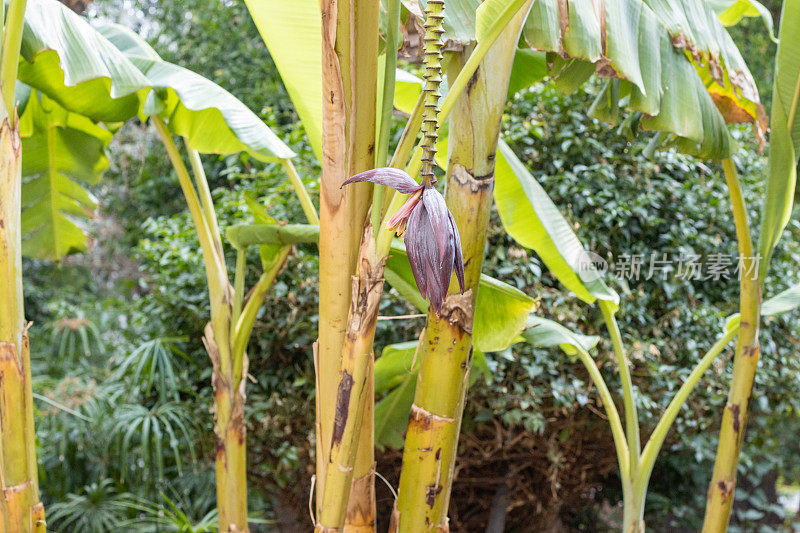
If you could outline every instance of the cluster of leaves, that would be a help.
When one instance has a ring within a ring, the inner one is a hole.
[[[619,322],[632,358],[645,431],[652,428],[664,405],[711,342],[710,332],[721,331],[724,318],[737,311],[738,285],[736,278],[700,280],[681,277],[676,270],[646,279],[652,252],[665,253],[673,262],[682,254],[695,254],[705,258],[715,254],[736,255],[734,227],[721,170],[670,150],[646,158],[647,139],[627,139],[612,128],[587,118],[584,109],[592,99],[588,91],[566,96],[550,86],[540,86],[518,95],[510,104],[505,123],[507,139],[566,216],[589,249],[609,261],[612,286],[623,296]],[[654,520],[682,519],[681,525],[698,528],[715,448],[714,443],[730,377],[729,354],[716,363],[677,420],[668,448],[655,467],[649,511]],[[799,400],[790,392],[799,365],[792,355],[800,336],[795,313],[766,320],[762,330],[763,359],[757,377],[752,430],[745,451],[743,476],[778,472],[789,480],[797,480],[790,450],[777,451],[783,429],[798,427]],[[520,426],[543,423],[535,399],[552,395],[553,404],[575,409],[591,400],[591,389],[580,368],[556,352],[517,345],[511,355],[494,356],[494,381],[472,407],[475,418],[516,420]],[[496,225],[487,271],[541,298],[540,313],[588,333],[603,331],[599,315],[568,295],[531,254],[516,247]],[[751,210],[750,219],[756,221],[767,161],[756,154],[747,132],[735,132],[736,137],[749,149],[738,151],[737,160]],[[793,221],[774,259],[767,297],[795,283],[800,250],[796,243],[800,227]],[[644,258],[639,280],[613,275],[623,253]],[[742,490],[739,520],[768,514],[746,490]],[[692,477],[684,475],[687,460],[698,465]],[[609,362],[610,343],[600,348],[600,358]],[[609,365],[605,379],[615,378]]]

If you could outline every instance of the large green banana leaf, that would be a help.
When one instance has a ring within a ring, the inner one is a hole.
[[[505,142],[500,140],[496,161],[494,199],[504,227],[517,242],[535,251],[555,277],[569,290],[582,300],[591,303],[598,299],[606,300],[618,305],[619,296],[603,282],[603,273],[597,269],[570,225],[546,193]]]
[[[718,16],[724,26],[732,26],[738,24],[744,17],[761,17],[769,33],[771,39],[777,42],[774,32],[774,24],[771,12],[761,3],[756,0],[706,0]]]
[[[782,314],[793,310],[800,307],[800,284],[793,286],[778,294],[764,301],[761,307],[761,314],[764,316],[770,316]]]
[[[322,143],[322,115],[321,18],[319,0],[244,0],[278,70],[307,133],[315,154],[320,158]]]
[[[150,84],[137,68],[105,38],[90,26],[88,22],[55,0],[28,0],[21,46],[21,55],[18,77],[23,82],[59,103],[64,108],[87,117],[95,121],[118,122],[127,120],[139,112],[150,89]]]
[[[526,41],[535,49],[553,53],[554,74],[576,76],[575,64],[562,58],[593,64],[593,69],[582,68],[577,79],[579,83],[594,71],[600,75],[621,80],[608,86],[592,109],[596,117],[616,123],[618,107],[626,107],[643,115],[641,124],[644,128],[674,134],[679,149],[699,156],[720,158],[728,156],[731,150],[724,122],[756,122],[757,134],[763,127],[763,113],[754,81],[739,52],[714,12],[701,0],[609,0],[600,4],[587,0],[536,0],[523,30]]]
[[[263,161],[272,161],[294,157],[294,152],[269,129],[263,121],[230,93],[211,81],[182,67],[163,61],[149,45],[136,34],[124,27],[116,24],[108,24],[100,27],[100,32],[123,53],[142,73],[153,88],[143,111],[143,116],[158,115],[165,119],[171,132],[186,138],[190,147],[202,153],[228,154],[244,151]]]
[[[581,334],[572,332],[560,324],[551,320],[534,315],[530,315],[526,328],[521,335],[521,338],[532,345],[542,347],[550,347],[557,346],[570,356],[576,353],[578,345],[585,350],[588,351],[595,347],[600,340],[599,336]]]
[[[104,150],[113,134],[84,116],[66,110],[53,100],[34,91],[31,95],[20,121],[22,140],[22,174],[23,178],[21,223],[22,229],[22,251],[27,256],[56,261],[66,254],[87,250],[87,236],[78,223],[88,220],[96,205],[95,199],[84,189],[82,185],[96,185],[108,165]]]
[[[800,15],[800,0],[785,0],[780,25],[780,40],[776,57],[770,128],[769,169],[766,197],[762,210],[762,217],[758,248],[761,259],[759,266],[759,273],[762,283],[765,278],[771,254],[790,218],[796,182],[798,157],[800,153],[800,118],[797,113],[800,101]]]
[[[480,40],[493,33],[503,25],[521,8],[530,0],[450,0],[445,3],[445,15],[444,22],[445,32],[443,36],[443,40],[463,44]],[[422,7],[427,3],[421,2]]]

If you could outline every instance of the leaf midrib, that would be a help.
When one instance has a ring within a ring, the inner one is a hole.
[[[58,194],[56,188],[57,170],[56,165],[55,142],[55,125],[49,125],[47,129],[47,138],[48,168],[47,172],[49,183],[51,220],[52,226],[53,252],[53,256],[58,257],[59,246],[57,232],[57,219],[58,215],[57,202],[57,198]]]
[[[798,105],[798,101],[800,101],[800,70],[799,70],[796,77],[795,85],[792,102],[789,111],[787,119],[788,130],[791,137],[791,132],[793,127],[794,119],[796,115]]]

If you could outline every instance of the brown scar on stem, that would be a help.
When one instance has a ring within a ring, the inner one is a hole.
[[[433,484],[426,485],[426,494],[425,501],[429,508],[433,508],[435,501],[436,497],[443,491],[443,487],[437,483]]]
[[[409,416],[409,424],[417,427],[421,431],[427,431],[435,426],[449,424],[454,422],[453,418],[444,417],[436,415],[412,403],[412,405]]]
[[[348,407],[353,383],[353,379],[351,375],[347,370],[343,370],[342,377],[337,392],[337,398],[336,402],[334,426],[332,436],[332,446],[341,442],[349,413]]]
[[[716,483],[716,487],[720,492],[722,499],[725,500],[732,496],[735,486],[735,481],[719,481]]]
[[[470,335],[472,334],[473,322],[472,289],[470,288],[462,294],[452,294],[447,296],[442,306],[442,309],[439,315],[442,319],[446,320],[452,325],[457,327],[462,331]]]
[[[728,402],[726,408],[731,412],[733,419],[733,429],[736,434],[739,434],[741,427],[741,411],[739,403],[732,403]]]
[[[482,176],[473,176],[472,172],[463,165],[454,163],[451,177],[458,185],[468,188],[469,192],[476,194],[485,191],[489,191],[493,189],[494,185],[494,171]]]
[[[467,95],[469,95],[477,81],[481,70],[480,65],[479,65],[468,81],[465,89]]]
[[[744,348],[742,355],[748,357],[753,357],[758,355],[759,353],[759,345],[757,344],[752,344]]]

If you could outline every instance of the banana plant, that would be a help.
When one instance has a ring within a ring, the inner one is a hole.
[[[6,145],[7,177],[2,191],[10,201],[4,202],[5,258],[4,305],[8,306],[3,330],[12,341],[3,360],[4,386],[2,409],[4,447],[3,480],[16,488],[3,494],[20,496],[2,501],[6,531],[44,530],[44,517],[37,486],[27,335],[22,319],[20,253],[53,260],[86,248],[88,238],[78,222],[89,215],[96,202],[82,186],[96,184],[108,164],[103,150],[120,124],[133,117],[152,118],[173,162],[195,222],[207,264],[214,315],[205,340],[216,369],[217,431],[220,441],[218,463],[220,522],[226,530],[247,531],[243,409],[247,341],[259,306],[288,253],[288,247],[262,251],[264,273],[248,299],[244,299],[244,249],[237,252],[237,273],[233,288],[228,281],[219,231],[198,151],[223,154],[245,151],[259,159],[279,162],[287,172],[310,219],[316,221],[315,210],[290,160],[294,154],[250,111],[223,89],[185,69],[164,62],[142,41],[129,31],[111,26],[99,31],[53,0],[34,0],[11,3],[4,33],[4,80],[20,77],[19,98],[14,100],[14,83],[3,83],[3,95],[10,118]],[[172,138],[175,133],[186,140],[194,184]],[[24,135],[21,171],[26,179],[23,188],[19,174],[19,132]],[[13,102],[26,109],[17,127]]]
[[[595,74],[608,79],[591,110],[592,115],[615,124],[621,121],[629,130],[646,129],[658,132],[655,143],[698,156],[719,159],[730,157],[732,148],[725,122],[753,122],[758,138],[764,133],[764,116],[751,75],[714,11],[698,0],[673,3],[614,0],[599,7],[584,2],[469,2],[449,1],[444,14],[444,32],[436,30],[439,2],[426,3],[426,59],[430,59],[439,35],[453,46],[469,50],[446,69],[448,92],[441,104],[439,121],[450,117],[450,132],[469,131],[477,123],[487,130],[473,161],[468,161],[469,150],[457,135],[438,144],[450,157],[439,162],[447,171],[447,202],[462,238],[460,247],[473,265],[480,262],[486,229],[467,229],[457,220],[479,221],[486,201],[457,190],[465,173],[475,178],[478,158],[496,159],[495,180],[510,194],[495,199],[508,232],[526,246],[534,248],[554,274],[581,300],[599,304],[610,333],[623,388],[625,429],[614,432],[626,496],[625,530],[641,530],[648,471],[643,461],[632,384],[616,318],[620,298],[582,264],[583,246],[552,204],[503,143],[495,156],[492,130],[499,124],[513,62],[522,65],[546,58],[544,71],[564,90],[572,90]],[[375,30],[379,26],[385,50],[376,63],[393,66],[397,12],[388,1],[386,23],[375,23],[376,14],[355,0],[338,4],[301,2],[289,7],[277,2],[253,2],[248,5],[323,163],[320,336],[315,355],[317,374],[317,529],[324,532],[345,526],[369,530],[373,526],[372,473],[372,322],[383,276],[391,281],[392,274],[380,268],[392,235],[376,231],[382,220],[410,231],[420,189],[404,181],[393,171],[366,173],[351,181],[373,181],[373,190],[359,184],[340,189],[346,178],[370,168],[360,155],[372,146],[382,146],[380,129],[370,110],[383,109],[393,101],[411,116],[389,165],[413,176],[423,169],[423,185],[431,156],[426,144],[435,131],[435,109],[439,109],[430,71],[416,101],[396,89],[373,74]],[[453,455],[465,384],[464,356],[472,348],[462,326],[455,341],[454,371],[447,387],[436,384],[449,364],[425,368],[427,343],[421,343],[422,360],[414,395],[423,404],[426,391],[447,406],[437,413],[414,402],[410,426],[437,426],[431,433],[408,431],[405,452],[410,465],[415,448],[423,468],[403,471],[393,526],[402,531],[445,526]],[[441,312],[452,308],[432,300],[423,341],[439,337],[447,328]],[[532,49],[501,53],[503,38],[514,42],[513,19],[529,10],[521,34]],[[469,93],[503,95],[492,100],[501,110],[482,114],[470,107]],[[463,308],[468,297],[461,297],[462,288],[455,278],[449,287],[459,321],[473,313]],[[432,297],[431,280],[414,276],[421,289],[414,302]],[[321,63],[300,50],[323,49]],[[600,376],[589,355],[582,359],[594,377]],[[459,120],[457,106],[464,106],[473,116]],[[516,74],[514,89],[525,87],[525,75]],[[377,153],[374,166],[385,166],[386,155]],[[607,393],[603,395],[607,410],[617,410]],[[423,132],[421,145],[412,150],[419,129]],[[401,191],[386,197],[386,185]],[[362,329],[350,332],[347,324],[358,324]],[[442,441],[433,433],[448,434]],[[410,388],[403,380],[406,399]],[[710,351],[720,352],[727,342]]]
[[[82,19],[58,3],[46,0],[11,0],[3,18],[2,54],[0,58],[0,92],[3,101],[0,134],[0,190],[2,209],[0,213],[0,300],[3,306],[0,319],[0,443],[3,447],[0,462],[3,496],[0,506],[4,531],[45,531],[45,515],[38,488],[28,331],[23,309],[21,260],[24,232],[26,252],[41,256],[80,246],[74,227],[58,232],[55,225],[64,223],[63,213],[80,215],[93,202],[73,180],[79,179],[90,183],[102,168],[102,157],[97,150],[108,136],[91,122],[102,121],[112,123],[130,118],[142,106],[148,87],[145,79],[113,46],[100,36]],[[17,112],[26,102],[24,86],[17,97],[17,78],[32,89],[31,116],[20,122]],[[64,162],[66,169],[56,170],[55,154],[65,155],[82,135],[87,142],[87,152],[67,155]],[[56,112],[52,120],[43,117],[43,104]],[[45,154],[52,155],[50,165],[34,159]],[[20,137],[23,128],[32,136],[23,143]],[[22,183],[23,172],[29,178],[25,188]],[[64,135],[68,130],[77,134],[68,139]],[[22,218],[23,202],[26,215]],[[77,113],[86,120],[70,114]]]
[[[211,307],[211,319],[205,330],[203,341],[213,365],[214,404],[216,444],[216,479],[218,520],[220,531],[248,532],[246,466],[245,389],[248,361],[246,349],[257,313],[291,249],[291,245],[260,246],[263,274],[245,297],[246,246],[237,247],[233,286],[226,264],[221,233],[214,209],[213,201],[199,153],[229,154],[244,151],[262,161],[281,163],[289,176],[310,222],[318,223],[317,212],[291,162],[294,153],[253,113],[227,91],[197,74],[162,60],[151,47],[134,33],[119,25],[106,25],[99,30],[141,71],[153,88],[140,115],[150,119],[166,148],[191,214],[200,243],[205,266]],[[275,225],[275,221],[252,198],[246,200],[258,222]],[[172,136],[182,137],[190,164],[191,174]]]
[[[758,338],[759,319],[769,307],[769,302],[761,303],[761,295],[767,275],[771,256],[790,217],[794,198],[798,158],[800,154],[800,120],[796,115],[800,94],[800,3],[795,0],[784,0],[780,24],[778,49],[775,60],[775,71],[770,129],[769,161],[767,187],[761,214],[760,233],[756,248],[752,242],[744,204],[732,162],[727,162],[725,168],[729,181],[741,254],[753,256],[756,263],[749,266],[758,272],[757,278],[741,286],[741,334],[738,340],[728,397],[722,418],[718,446],[706,508],[703,528],[703,532],[721,532],[726,530],[734,500],[738,462],[743,443],[749,405],[760,353]]]

